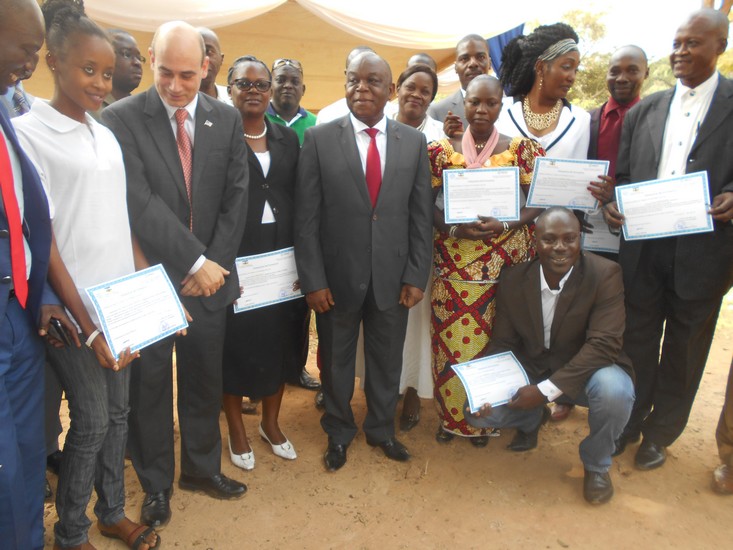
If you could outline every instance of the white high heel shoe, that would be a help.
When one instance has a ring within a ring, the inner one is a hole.
[[[260,423],[259,428],[259,433],[262,439],[271,445],[272,450],[274,454],[284,459],[293,460],[297,458],[297,454],[294,448],[288,439],[282,444],[275,445],[268,438]]]
[[[236,466],[242,469],[249,471],[254,469],[255,465],[255,459],[254,455],[253,450],[249,452],[240,454],[236,454],[232,451],[230,439],[228,437],[228,441],[230,457],[231,462]]]

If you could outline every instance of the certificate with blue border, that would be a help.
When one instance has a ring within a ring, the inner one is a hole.
[[[234,303],[234,312],[238,313],[304,297],[296,283],[298,279],[293,246],[275,251],[237,258],[235,262],[242,292],[241,297]]]
[[[594,211],[588,212],[586,216],[586,221],[593,226],[590,233],[583,231],[581,234],[581,245],[583,249],[595,252],[601,252],[618,254],[620,246],[620,231],[612,233],[603,216],[603,208]]]
[[[100,320],[102,330],[114,357],[118,357],[121,352],[129,347],[133,352],[144,348],[189,326],[183,308],[176,292],[162,265],[159,264],[114,280],[85,289]]]
[[[623,235],[627,241],[659,238],[709,232],[714,230],[712,217],[708,212],[711,203],[707,172],[703,171],[681,176],[617,186],[615,192],[619,211],[624,216]]]
[[[527,207],[545,208],[559,206],[576,210],[591,211],[598,207],[598,201],[593,197],[588,189],[589,184],[593,181],[598,181],[598,175],[607,175],[610,162],[603,160],[560,159],[544,157],[537,157],[535,161],[533,176],[527,200]]]
[[[519,219],[520,201],[519,169],[515,167],[496,167],[498,168],[464,169],[448,169],[443,171],[443,190],[445,223],[451,224],[477,222],[480,216],[493,217],[500,221],[515,221]]]
[[[513,353],[509,351],[451,366],[463,384],[466,392],[471,412],[476,413],[482,405],[488,403],[493,407],[501,406],[509,402],[519,388],[529,384],[529,380],[524,369]]]

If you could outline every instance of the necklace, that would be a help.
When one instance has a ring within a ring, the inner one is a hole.
[[[482,142],[484,143],[477,143],[476,142],[475,147],[477,150],[481,150],[484,149],[485,145],[486,145],[487,141]]]
[[[563,104],[561,99],[559,99],[553,108],[548,113],[535,113],[531,108],[529,97],[525,96],[523,103],[523,114],[528,127],[538,130],[544,130],[551,126],[557,119]]]
[[[257,135],[251,135],[244,132],[244,137],[248,139],[255,140],[260,139],[266,136],[267,132],[267,127],[265,124],[263,132]]]

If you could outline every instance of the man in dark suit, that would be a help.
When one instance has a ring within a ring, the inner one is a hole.
[[[716,493],[724,495],[733,495],[733,360],[731,362],[724,403],[716,430],[716,441],[721,464],[713,471],[712,488]]]
[[[320,423],[330,438],[324,464],[332,472],[346,463],[346,449],[357,432],[350,403],[354,388],[356,344],[361,321],[364,325],[367,413],[363,428],[369,445],[380,446],[388,458],[402,461],[410,459],[406,448],[394,438],[394,422],[408,309],[422,300],[431,262],[432,236],[432,204],[426,143],[423,134],[384,117],[384,108],[394,88],[388,63],[371,51],[358,56],[347,66],[345,92],[350,114],[334,121],[307,129],[299,163],[296,190],[295,253],[301,286],[310,307],[316,311],[321,354],[323,362],[322,382],[326,409]]]
[[[631,418],[619,442],[617,452],[622,452],[627,443],[638,440],[641,432],[644,437],[635,457],[636,468],[644,470],[660,467],[666,459],[665,448],[673,443],[684,431],[706,362],[722,300],[733,280],[733,158],[733,83],[717,73],[716,62],[727,46],[728,20],[720,11],[705,9],[692,14],[677,30],[670,59],[678,83],[675,88],[646,97],[628,113],[624,122],[617,166],[617,185],[670,177],[701,171],[707,171],[714,231],[706,233],[629,242],[622,239],[619,258],[624,273],[627,319],[624,348],[634,363],[637,381],[637,398]],[[619,228],[624,220],[613,202],[605,208],[608,223]],[[659,351],[663,334],[661,358]]]
[[[47,200],[36,170],[21,148],[4,106],[0,105],[0,304],[0,542],[0,547],[12,549],[43,549],[43,512],[45,453],[43,422],[44,372],[44,348],[36,330],[44,336],[51,316],[61,319],[79,346],[76,331],[65,315],[46,283],[51,237],[51,226]],[[0,95],[20,79],[28,78],[35,68],[44,38],[44,22],[37,2],[30,0],[0,0]]]
[[[606,502],[613,496],[613,487],[608,472],[616,439],[627,422],[634,400],[631,362],[621,349],[624,326],[624,294],[620,267],[615,263],[580,249],[580,223],[571,210],[555,207],[543,212],[537,220],[535,236],[538,257],[531,262],[519,264],[503,271],[500,279],[495,326],[487,354],[512,351],[526,371],[531,383],[520,388],[507,405],[494,408],[485,404],[476,415],[466,414],[467,421],[477,427],[518,428],[508,448],[514,451],[525,451],[536,447],[538,432],[547,415],[546,403],[564,395],[574,403],[588,407],[590,434],[580,445],[580,456],[585,468],[584,497],[591,505]]]
[[[103,111],[103,120],[115,134],[123,150],[128,184],[128,201],[132,230],[151,264],[162,263],[193,320],[186,337],[175,338],[181,449],[180,489],[201,490],[214,497],[224,499],[241,497],[247,487],[220,474],[221,444],[219,425],[222,385],[221,360],[226,310],[239,295],[238,279],[233,269],[236,250],[241,238],[246,217],[248,171],[240,116],[236,110],[199,92],[200,79],[206,74],[208,61],[200,34],[187,23],[173,22],[160,26],[149,50],[155,85],[145,92],[117,102]],[[172,364],[173,337],[147,348],[131,373],[129,452],[146,496],[142,509],[141,522],[159,528],[170,519],[170,498],[174,474]]]
[[[477,76],[488,73],[491,68],[491,63],[488,45],[485,39],[479,35],[471,34],[461,39],[456,46],[455,71],[459,78],[461,88],[453,94],[431,105],[428,110],[428,115],[437,120],[444,123],[446,134],[452,137],[459,136],[467,125],[465,117],[464,105],[465,91],[470,81]]]

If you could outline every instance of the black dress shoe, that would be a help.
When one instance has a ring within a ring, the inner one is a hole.
[[[419,423],[420,418],[420,414],[418,411],[417,413],[405,415],[404,414],[400,416],[399,425],[401,431],[409,431],[413,428]]]
[[[472,445],[477,448],[481,448],[486,447],[489,443],[489,435],[483,436],[477,436],[469,438]]]
[[[640,432],[636,431],[627,431],[625,428],[624,430],[615,443],[615,450],[612,454],[613,457],[618,456],[622,454],[625,450],[626,446],[631,443],[636,443],[640,438]]]
[[[652,442],[645,438],[640,445],[635,457],[635,465],[638,470],[651,470],[662,466],[666,460],[666,453],[665,448]]]
[[[324,410],[325,408],[325,399],[324,394],[322,390],[319,390],[316,394],[314,400],[315,406],[317,410]]]
[[[315,378],[310,376],[308,372],[304,368],[300,374],[297,385],[305,389],[316,391],[321,390],[321,383]]]
[[[47,456],[47,469],[57,476],[59,475],[62,457],[62,451],[57,450]]]
[[[601,473],[585,470],[583,486],[584,499],[591,504],[600,504],[608,502],[612,498],[614,491],[610,476],[607,472]]]
[[[544,406],[542,412],[542,417],[540,422],[534,430],[527,432],[517,429],[515,434],[507,449],[516,452],[524,452],[536,448],[538,444],[538,434],[541,427],[550,419],[550,412],[548,407]]]
[[[243,497],[247,490],[246,485],[229,478],[222,474],[216,474],[210,477],[196,477],[181,473],[179,480],[179,487],[184,490],[191,491],[202,491],[214,498],[223,500],[236,499]]]
[[[397,461],[404,462],[410,460],[410,455],[407,449],[404,445],[394,438],[390,438],[381,442],[374,442],[367,439],[367,443],[371,446],[381,448],[387,458]]]
[[[445,444],[453,440],[454,434],[443,429],[442,424],[439,424],[435,437],[436,441],[440,443]]]
[[[162,530],[168,523],[171,517],[170,498],[172,493],[172,489],[151,493],[146,493],[142,506],[140,523],[152,527],[157,531]]]
[[[329,442],[326,453],[324,455],[324,461],[327,471],[336,471],[345,465],[346,461],[346,453],[347,445],[342,445]]]

